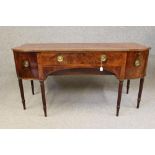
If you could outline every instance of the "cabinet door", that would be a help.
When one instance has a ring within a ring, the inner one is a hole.
[[[35,53],[28,53],[14,52],[15,63],[16,65],[17,76],[22,78],[29,79],[34,79],[38,78],[38,71],[37,58],[37,54]]]
[[[149,51],[143,51],[141,52],[128,52],[127,58],[126,69],[126,79],[139,78],[144,77],[146,73],[146,70],[148,58]]]

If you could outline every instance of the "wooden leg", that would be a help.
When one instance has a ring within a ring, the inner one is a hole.
[[[129,92],[130,84],[130,80],[127,80],[127,93],[126,91],[127,95]]]
[[[40,81],[40,84],[42,96],[43,108],[45,117],[47,117],[47,113],[46,104],[45,92],[44,81]]]
[[[116,116],[119,116],[119,112],[121,100],[122,92],[123,85],[123,81],[119,81],[118,94],[117,103],[117,107]]]
[[[140,81],[139,90],[137,102],[137,108],[139,108],[140,103],[141,99],[142,91],[143,90],[144,78],[141,78]]]
[[[32,93],[34,96],[34,84],[33,80],[31,80],[31,85]]]
[[[24,92],[22,79],[18,79],[19,85],[21,96],[23,107],[24,111],[26,108],[25,101]]]

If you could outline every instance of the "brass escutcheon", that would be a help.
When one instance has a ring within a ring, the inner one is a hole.
[[[102,56],[101,54],[101,60],[102,62],[106,62],[107,60],[107,55],[103,54]]]
[[[134,67],[139,67],[141,64],[139,59],[136,59],[134,65],[136,66]]]
[[[63,60],[63,56],[58,56],[57,59],[58,62],[62,62]]]
[[[29,62],[30,61],[27,60],[23,61],[23,66],[26,68],[30,67],[29,66]]]

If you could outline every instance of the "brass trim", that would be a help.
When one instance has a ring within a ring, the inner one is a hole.
[[[58,62],[63,62],[63,56],[58,56],[57,59]]]
[[[140,60],[138,59],[136,59],[134,63],[135,67],[139,67],[141,64]]]
[[[107,60],[107,55],[103,54],[102,56],[101,54],[101,60],[102,62],[106,62]]]
[[[24,60],[26,61],[23,61],[23,66],[26,68],[28,68],[30,65],[28,60]]]

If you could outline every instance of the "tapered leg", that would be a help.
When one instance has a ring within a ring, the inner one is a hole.
[[[140,103],[141,99],[142,91],[143,90],[144,78],[141,78],[140,81],[139,90],[137,102],[137,108],[139,108]]]
[[[32,93],[34,96],[34,84],[33,80],[31,80],[31,85]]]
[[[118,94],[117,103],[117,107],[116,116],[119,116],[119,112],[121,100],[122,92],[123,85],[123,81],[119,81]]]
[[[126,91],[127,95],[129,92],[130,84],[130,80],[127,80],[127,93]]]
[[[40,84],[42,96],[43,108],[45,117],[47,117],[47,113],[46,104],[45,92],[44,81],[40,81]]]
[[[22,79],[18,79],[19,85],[21,96],[23,107],[25,111],[26,108],[25,101],[24,92]]]

